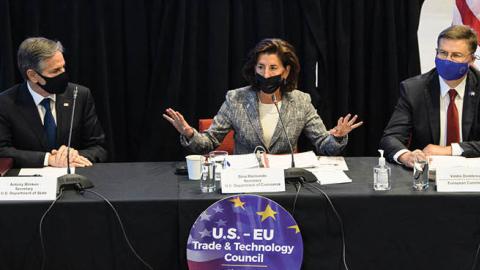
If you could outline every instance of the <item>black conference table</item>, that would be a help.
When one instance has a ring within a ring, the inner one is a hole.
[[[372,167],[376,165],[377,158],[358,158],[346,158],[352,183],[320,186],[330,197],[343,220],[345,232],[347,261],[351,269],[471,269],[477,247],[480,240],[480,194],[437,193],[432,186],[427,192],[411,191],[411,172],[397,165],[392,165],[393,189],[387,192],[377,192],[372,189]],[[96,164],[92,168],[78,169],[77,173],[88,176],[95,185],[93,190],[107,197],[118,210],[129,238],[138,253],[155,269],[186,269],[186,243],[191,226],[199,214],[215,201],[228,196],[217,193],[201,194],[197,182],[174,174],[175,162],[159,162],[155,163],[116,163]],[[43,229],[46,248],[46,269],[95,270],[145,269],[130,251],[113,213],[106,203],[91,193],[78,194],[74,191],[66,191],[63,197],[45,218]],[[300,191],[294,216],[300,226],[304,244],[304,259],[302,269],[344,269],[341,258],[342,244],[339,224],[325,198],[316,190],[307,186]],[[51,202],[0,202],[0,270],[40,269],[41,253],[38,226],[40,218]],[[287,184],[287,192],[262,194],[276,201],[288,210],[292,209],[295,193],[294,187]]]

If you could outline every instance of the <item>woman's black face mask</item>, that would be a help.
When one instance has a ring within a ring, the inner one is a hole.
[[[271,94],[273,93],[283,84],[284,80],[280,75],[273,76],[268,78],[264,78],[261,74],[255,73],[255,83],[254,88],[263,92],[267,94]]]

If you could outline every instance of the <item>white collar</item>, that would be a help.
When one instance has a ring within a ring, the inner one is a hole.
[[[36,92],[31,88],[30,83],[31,82],[27,81],[27,87],[34,101],[37,106],[42,102],[44,98],[49,98],[53,100],[55,103],[56,99],[56,95],[54,94],[50,94],[49,96],[45,97],[44,97]]]
[[[447,95],[449,90],[451,89],[441,76],[439,76],[440,88],[441,97],[443,98]],[[466,80],[467,76],[464,77],[464,78],[457,87],[453,88],[457,91],[457,95],[461,98],[459,99],[463,99],[465,91],[466,84]]]

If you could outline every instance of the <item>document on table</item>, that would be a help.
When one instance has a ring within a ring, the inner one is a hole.
[[[351,183],[352,181],[345,173],[344,171],[340,170],[329,170],[319,167],[315,167],[317,168],[310,168],[306,170],[308,170],[314,174],[317,178],[318,182],[322,185],[330,184],[347,183]]]
[[[259,161],[256,156],[257,155],[253,154],[231,155],[227,156],[227,160],[229,164],[230,168],[240,169],[251,168],[259,168]],[[286,169],[291,167],[291,155],[289,154],[276,155],[268,154],[262,154],[261,157],[263,164],[268,168],[277,168]],[[302,168],[306,168],[315,167],[319,165],[318,160],[313,150],[308,152],[298,153],[294,154],[295,163],[295,167]]]
[[[52,178],[56,178],[63,175],[67,174],[67,168],[46,167],[42,168],[22,168],[19,173],[19,177],[20,175],[27,176],[25,175],[33,176],[37,176],[38,175],[43,177]],[[75,169],[73,166],[71,169],[71,174],[75,173]]]
[[[295,167],[300,168],[309,168],[318,166],[318,159],[313,151],[309,151],[307,152],[303,152],[294,154]],[[268,160],[267,165],[268,163],[270,168],[279,168],[286,169],[291,167],[291,154],[279,155],[274,155],[268,154],[267,156]]]
[[[318,159],[318,167],[326,169],[335,170],[347,171],[349,170],[347,165],[343,156],[320,156]]]
[[[254,153],[249,154],[233,155],[229,155],[226,157],[229,167],[229,168],[238,169],[254,168],[258,168],[259,167],[259,163]]]

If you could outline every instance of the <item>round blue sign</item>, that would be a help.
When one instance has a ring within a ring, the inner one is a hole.
[[[187,245],[187,258],[189,270],[201,270],[222,269],[226,270],[243,269],[287,269],[291,270],[300,269],[303,256],[303,244],[299,227],[291,215],[285,209],[275,202],[267,198],[256,195],[239,195],[223,199],[215,203],[205,210],[197,219],[191,229]]]

